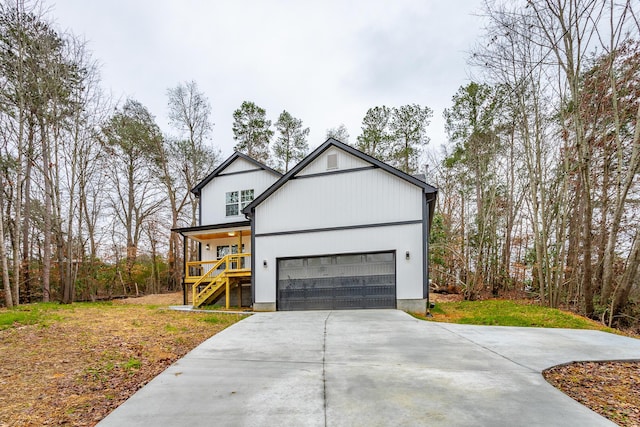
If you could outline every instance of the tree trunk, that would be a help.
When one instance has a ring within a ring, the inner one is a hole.
[[[42,149],[42,160],[44,180],[44,222],[43,231],[44,235],[43,242],[42,265],[42,279],[43,301],[49,303],[51,296],[50,278],[51,268],[51,257],[52,236],[53,232],[52,227],[52,184],[50,176],[50,171],[51,165],[48,142],[44,124],[41,119],[40,125],[40,129]]]
[[[620,285],[615,294],[615,297],[612,309],[612,316],[618,315],[625,307],[629,301],[629,296],[632,289],[635,286],[640,282],[640,227],[637,227],[634,241]]]
[[[9,267],[7,258],[5,242],[4,217],[4,191],[0,189],[0,268],[2,272],[2,281],[5,297],[5,304],[7,308],[11,308],[14,306],[10,280],[9,275]],[[0,183],[4,184],[0,178]]]
[[[582,281],[584,300],[584,312],[587,317],[592,317],[594,310],[592,272],[592,213],[593,211],[591,199],[589,177],[590,179],[590,170],[588,161],[583,163],[581,176],[582,176],[584,192],[583,195],[585,202],[585,209],[582,226],[583,264],[584,264]]]
[[[636,122],[632,144],[632,154],[628,165],[626,174],[622,182],[617,185],[616,200],[616,205],[603,258],[603,264],[602,287],[601,297],[604,302],[611,297],[612,288],[613,268],[615,253],[615,249],[621,221],[625,208],[628,194],[631,189],[640,168],[640,105],[639,103],[636,115]]]

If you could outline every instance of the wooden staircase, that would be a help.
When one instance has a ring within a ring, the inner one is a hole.
[[[188,283],[192,283],[192,303],[194,308],[213,303],[217,300],[226,292],[225,306],[228,310],[230,306],[230,293],[231,289],[249,281],[251,276],[251,270],[248,265],[251,254],[243,253],[239,254],[229,254],[217,261],[200,261],[187,263],[187,273],[185,278]],[[190,271],[202,271],[209,267],[205,274],[197,275],[190,275]]]

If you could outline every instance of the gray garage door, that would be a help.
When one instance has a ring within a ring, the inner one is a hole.
[[[348,254],[299,258],[278,259],[277,310],[361,309],[366,308],[396,308],[395,256],[393,252]]]

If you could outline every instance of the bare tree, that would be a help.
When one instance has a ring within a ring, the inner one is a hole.
[[[6,307],[10,308],[14,306],[13,298],[11,290],[11,283],[9,277],[9,268],[5,243],[5,229],[4,225],[6,221],[5,216],[5,195],[4,197],[5,189],[9,187],[5,185],[5,173],[0,174],[0,241],[0,268],[2,272],[2,283],[4,290],[4,298]],[[3,166],[2,158],[0,156],[0,166]]]
[[[211,107],[205,95],[200,92],[196,83],[191,81],[167,90],[170,123],[177,132],[177,137],[165,137],[162,145],[155,148],[156,165],[160,172],[161,181],[166,187],[171,214],[171,228],[178,228],[182,223],[192,226],[197,224],[198,201],[190,190],[211,171],[220,160],[220,152],[206,144],[211,136],[212,125],[211,118]],[[169,269],[170,279],[169,288],[174,289],[181,276],[182,241],[178,233],[171,233],[169,241]],[[188,216],[184,211],[188,209]]]
[[[155,177],[150,166],[152,159],[150,155],[161,143],[161,134],[151,115],[143,105],[136,101],[128,99],[121,109],[117,110],[103,128],[103,144],[110,154],[111,164],[110,180],[112,185],[111,203],[114,216],[122,227],[127,249],[125,270],[126,276],[126,286],[138,289],[133,277],[133,269],[138,253],[138,245],[147,219],[161,207],[163,200],[157,190]]]
[[[594,315],[596,299],[605,302],[620,284],[613,274],[613,266],[621,262],[614,248],[622,244],[619,231],[624,229],[622,218],[630,212],[624,201],[635,185],[629,177],[637,173],[632,133],[638,109],[635,95],[633,47],[624,40],[638,37],[635,6],[630,2],[579,0],[534,0],[526,2],[488,1],[485,8],[488,22],[481,46],[474,51],[472,61],[489,81],[503,86],[507,94],[504,101],[510,145],[510,157],[521,164],[525,173],[510,181],[512,186],[519,178],[526,195],[524,201],[529,213],[526,229],[530,227],[534,242],[530,264],[533,269],[533,287],[538,289],[541,301],[556,306],[563,296],[569,304],[579,300],[585,314]],[[599,49],[601,55],[590,54]]]

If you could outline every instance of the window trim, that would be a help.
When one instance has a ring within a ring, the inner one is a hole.
[[[216,245],[216,259],[220,259],[227,255],[232,254],[237,254],[238,252],[238,245],[236,244],[228,244],[224,245]],[[228,249],[229,252],[225,254],[221,255],[221,249],[222,249],[224,248]],[[242,247],[242,253],[245,253],[245,245],[243,242]]]
[[[254,189],[248,189],[244,190],[241,190],[240,193],[239,201],[240,207],[240,211],[241,211],[249,204],[254,200],[254,193],[255,195]],[[245,194],[249,195],[250,192],[250,198],[246,198],[246,201],[245,198]]]
[[[225,216],[227,217],[238,216],[240,212],[239,208],[239,202],[240,194],[238,190],[234,191],[230,191],[225,193]],[[229,214],[229,208],[233,208],[231,207],[235,207],[235,214]],[[233,198],[235,193],[235,201],[228,201]]]
[[[251,189],[236,190],[225,192],[225,217],[232,217],[241,216],[243,208],[247,206],[255,199],[255,192],[253,188],[249,188]],[[235,192],[235,202],[228,202],[229,198],[229,195],[233,195]],[[229,208],[235,206],[235,214],[229,214]],[[244,196],[250,194],[250,199],[243,200]]]

